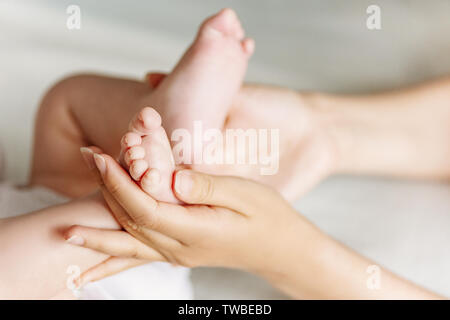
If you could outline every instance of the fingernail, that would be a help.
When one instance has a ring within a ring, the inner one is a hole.
[[[80,150],[80,151],[85,162],[89,169],[91,170],[95,168],[95,164],[93,156],[94,152],[90,149],[85,147],[81,147]]]
[[[74,235],[65,241],[67,241],[67,242],[71,244],[80,246],[84,245],[84,240],[81,236],[75,235]]]
[[[186,195],[186,196],[190,195],[192,189],[193,183],[192,175],[190,171],[188,170],[182,170],[184,171],[180,171],[176,174],[175,183],[175,190],[180,194]]]
[[[94,158],[95,164],[99,171],[102,176],[103,176],[106,170],[106,164],[105,160],[102,156],[98,154],[94,154]]]

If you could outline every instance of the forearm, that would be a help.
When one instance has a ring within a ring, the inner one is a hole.
[[[323,127],[329,134],[334,142],[337,154],[336,173],[389,175],[415,178],[450,179],[450,77],[439,80],[400,90],[372,95],[350,95],[346,96],[322,94],[304,94],[306,99]]]
[[[269,266],[261,275],[274,285],[292,297],[300,299],[438,299],[442,298],[399,277],[373,262],[363,257],[316,229],[310,232],[298,233],[292,233],[289,243],[280,244],[279,248],[283,248],[279,260],[273,266]]]
[[[78,266],[81,272],[106,259],[106,255],[68,244],[63,239],[62,232],[68,227],[74,224],[80,224],[102,228],[118,229],[118,226],[103,202],[96,199],[90,198],[85,200],[74,201],[63,205],[47,208],[36,212],[5,220],[0,223],[0,299],[43,299],[50,298],[58,294],[66,288],[66,283],[71,275],[67,272],[69,266]]]

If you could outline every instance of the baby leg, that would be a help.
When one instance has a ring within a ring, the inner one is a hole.
[[[120,149],[120,139],[127,130],[130,120],[142,107],[142,100],[151,93],[151,89],[144,82],[93,75],[79,75],[65,79],[54,86],[45,96],[42,101],[38,112],[35,126],[33,158],[30,180],[30,185],[42,185],[70,197],[79,197],[90,193],[98,187],[91,177],[84,163],[79,151],[80,147],[91,145],[99,145],[105,152],[118,157]]]

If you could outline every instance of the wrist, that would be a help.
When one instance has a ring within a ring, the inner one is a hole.
[[[278,249],[275,254],[267,254],[272,259],[264,261],[262,268],[257,271],[251,270],[280,290],[290,296],[297,299],[302,299],[314,297],[319,297],[314,281],[314,275],[321,266],[320,254],[329,244],[328,237],[308,221],[296,213],[298,217],[296,223],[292,223],[272,239],[276,239],[277,243],[274,247]]]
[[[329,151],[332,155],[332,162],[331,173],[338,173],[349,172],[348,168],[352,168],[352,162],[355,158],[355,150],[354,146],[355,142],[354,136],[355,132],[351,115],[346,108],[345,98],[334,95],[314,92],[309,93],[302,93],[304,100],[311,111],[319,129],[326,138],[328,142]]]

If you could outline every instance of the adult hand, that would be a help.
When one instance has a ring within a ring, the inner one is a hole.
[[[77,235],[81,240],[80,245],[108,254],[113,257],[88,271],[81,278],[81,283],[99,279],[145,262],[159,260],[190,267],[201,266],[221,266],[243,269],[261,276],[291,296],[299,298],[382,299],[435,299],[441,297],[418,287],[377,266],[383,281],[379,290],[373,290],[367,283],[367,267],[374,268],[374,263],[343,246],[325,235],[292,209],[288,203],[272,189],[251,181],[240,178],[208,175],[185,169],[177,172],[174,177],[174,190],[179,198],[190,205],[183,206],[158,202],[141,190],[112,158],[104,154],[84,154],[91,167],[97,166],[104,196],[117,220],[126,231],[103,230],[74,226],[65,233],[66,239]]]
[[[297,213],[275,190],[252,181],[235,177],[209,175],[189,170],[178,171],[174,176],[174,191],[179,199],[190,205],[183,206],[156,201],[138,187],[118,163],[106,154],[91,154],[85,152],[84,156],[92,169],[96,163],[104,196],[115,217],[126,231],[102,230],[79,226],[73,226],[65,232],[65,238],[76,236],[82,239],[81,245],[107,254],[114,257],[82,275],[81,282],[93,281],[145,262],[155,259],[155,250],[159,255],[158,260],[189,267],[202,266],[219,266],[243,269],[253,273],[262,274],[269,270],[280,270],[280,265],[287,265],[286,259],[295,256],[307,256],[318,246],[322,235],[316,228]]]

